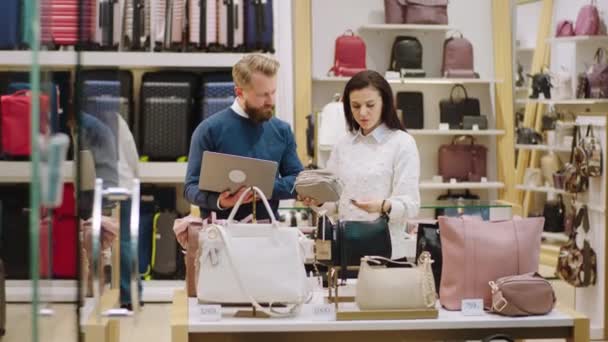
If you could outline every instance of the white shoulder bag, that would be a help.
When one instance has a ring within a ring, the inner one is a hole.
[[[250,304],[260,311],[274,317],[288,316],[296,313],[302,304],[308,300],[312,292],[304,269],[304,256],[299,241],[302,233],[296,228],[280,227],[262,191],[254,186],[254,190],[263,202],[272,222],[268,224],[246,224],[235,222],[234,218],[244,198],[252,189],[245,191],[233,209],[226,223],[221,225],[210,225],[199,233],[199,244],[202,248],[199,258],[200,270],[198,275],[197,294],[199,302],[226,304]],[[287,309],[279,311],[272,307],[276,304],[287,305]],[[260,303],[269,305],[269,309],[264,308]]]

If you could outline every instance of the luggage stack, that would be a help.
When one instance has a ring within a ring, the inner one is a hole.
[[[204,83],[202,95],[202,121],[208,118],[212,115],[231,106],[234,101],[234,90],[235,84],[231,81],[210,81]]]
[[[41,0],[40,12],[41,34],[41,44],[51,49],[74,46],[84,50],[109,50],[140,51],[152,49],[156,51],[248,52],[255,51],[274,52],[273,37],[274,33],[273,0]],[[0,9],[5,18],[0,22],[0,49],[17,49],[25,39],[23,33],[21,0],[3,0]],[[78,33],[79,24],[83,27],[82,36],[79,41]],[[83,2],[81,8],[83,13],[79,13],[79,1]]]

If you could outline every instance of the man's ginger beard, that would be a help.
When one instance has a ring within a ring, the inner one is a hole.
[[[252,121],[257,124],[262,123],[271,119],[273,115],[274,109],[274,105],[272,108],[262,107],[256,107],[250,106],[248,102],[244,99],[244,110]]]

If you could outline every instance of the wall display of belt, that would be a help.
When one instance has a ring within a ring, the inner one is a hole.
[[[487,150],[485,146],[476,144],[475,139],[471,136],[461,136],[459,137],[454,137],[451,144],[441,145],[438,154],[438,171],[445,181],[449,181],[452,179],[459,181],[479,182],[482,178],[487,176],[486,168]],[[468,144],[460,142],[467,142],[468,139]]]
[[[463,85],[459,84],[452,88],[449,99],[444,99],[439,102],[440,112],[440,122],[449,124],[450,129],[459,129],[463,128],[464,116],[480,116],[481,114],[479,99],[473,98],[469,98],[466,88]],[[453,96],[456,89],[462,89],[464,93],[464,99],[457,99]]]

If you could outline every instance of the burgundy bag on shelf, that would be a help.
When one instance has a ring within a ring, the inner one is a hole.
[[[358,36],[354,35],[353,30],[347,30],[344,34],[336,39],[335,44],[335,52],[334,65],[329,72],[336,76],[352,76],[358,73],[358,72],[366,70],[366,46],[364,41]]]
[[[596,0],[591,0],[589,4],[582,7],[579,11],[576,22],[575,29],[575,33],[577,36],[594,35],[599,34],[600,30],[600,17],[598,9],[596,6]]]
[[[445,77],[470,78],[479,78],[479,75],[474,72],[474,51],[472,43],[459,32],[459,37],[455,35],[445,40],[444,45],[442,65],[442,76]]]
[[[462,299],[483,299],[485,308],[490,308],[492,304],[492,293],[488,283],[502,277],[537,272],[539,263],[541,240],[544,222],[544,218],[540,217],[530,218],[516,218],[504,221],[485,221],[469,217],[438,217],[443,261],[440,289],[441,305],[449,310],[461,310]]]
[[[384,0],[385,20],[385,24],[401,24],[405,23],[406,7],[405,5],[406,1],[404,0]]]
[[[439,148],[438,159],[438,168],[439,174],[443,177],[444,181],[450,181],[450,179],[455,179],[459,181],[479,182],[482,177],[486,177],[486,171],[487,149],[485,146],[475,144],[475,139],[471,136],[454,137],[452,144],[443,145]],[[467,139],[471,140],[469,144],[457,144],[457,140]]]
[[[575,34],[574,25],[572,21],[568,20],[562,20],[558,22],[556,30],[556,37],[565,37],[574,36]]]
[[[406,5],[405,14],[405,22],[408,24],[419,24],[442,25],[448,25],[448,11],[447,13],[448,0],[405,0]]]
[[[603,48],[598,48],[595,55],[595,59],[596,63],[590,67],[587,72],[588,88],[589,98],[608,98],[608,63],[606,54],[606,50]]]

